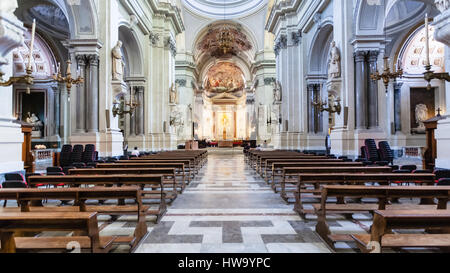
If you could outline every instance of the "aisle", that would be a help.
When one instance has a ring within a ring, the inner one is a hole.
[[[244,162],[242,151],[224,150],[209,152],[208,162],[186,190],[170,207],[166,215],[159,224],[150,228],[150,234],[136,251],[138,253],[171,252],[182,253],[187,252],[192,253],[244,253],[248,252],[257,253],[286,253],[331,252],[314,231],[314,222],[306,223],[292,211],[292,206],[284,203],[282,199],[269,188],[266,183],[249,168]]]

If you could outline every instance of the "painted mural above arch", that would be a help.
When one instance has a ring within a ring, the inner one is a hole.
[[[204,82],[204,87],[206,91],[210,96],[214,96],[220,93],[230,93],[236,96],[240,97],[242,92],[245,87],[245,82],[244,75],[242,71],[236,64],[229,62],[219,62],[213,66],[208,70],[207,75]]]

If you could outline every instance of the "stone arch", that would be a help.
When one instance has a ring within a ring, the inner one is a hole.
[[[312,40],[309,55],[308,73],[321,76],[327,74],[328,68],[328,57],[330,49],[330,45],[333,40],[333,25],[332,21],[325,21],[320,27],[320,28],[315,34]]]
[[[70,1],[60,0],[51,0],[49,1],[61,8],[69,22],[70,34],[70,39],[87,38],[94,38],[98,37],[98,23],[97,8],[94,0],[79,0],[79,4],[69,4]]]
[[[144,72],[143,63],[143,57],[141,45],[135,31],[128,26],[124,24],[119,26],[119,40],[121,40],[123,44],[122,50],[123,50],[126,66],[126,77],[130,77],[143,76]]]

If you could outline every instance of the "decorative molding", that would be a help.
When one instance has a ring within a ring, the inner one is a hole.
[[[149,37],[151,45],[155,47],[156,46],[157,46],[160,39],[160,37],[158,33],[154,33],[150,31]]]
[[[300,29],[296,31],[293,31],[291,34],[291,38],[294,46],[298,46],[300,43],[302,37],[302,33]]]
[[[276,42],[274,48],[275,55],[278,56],[281,49],[286,49],[287,47],[287,35],[283,34],[281,34],[279,38]]]
[[[442,13],[445,13],[443,12],[450,9],[450,0],[435,0],[435,4],[438,10]]]
[[[178,86],[182,87],[186,87],[187,82],[186,79],[176,79],[175,82]]]
[[[272,77],[270,78],[264,78],[264,84],[266,85],[270,85],[275,82],[276,82],[276,78]]]
[[[164,46],[171,51],[171,55],[172,53],[173,57],[175,57],[177,53],[176,44],[174,40],[173,41],[172,37],[167,37],[165,40]]]

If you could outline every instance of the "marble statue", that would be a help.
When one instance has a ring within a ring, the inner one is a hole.
[[[282,100],[282,87],[280,82],[279,81],[275,81],[273,84],[274,90],[273,88],[274,94],[274,102],[281,102]]]
[[[116,45],[113,49],[112,52],[113,64],[112,68],[113,68],[112,74],[113,72],[113,80],[116,80],[123,81],[124,67],[123,57],[121,52],[122,42],[119,40]]]
[[[424,133],[426,129],[424,123],[425,120],[426,122],[428,115],[428,109],[426,105],[424,104],[417,104],[415,110],[415,115],[416,123],[420,124],[419,125],[418,127],[414,129],[415,132],[420,133]]]
[[[173,104],[177,104],[178,102],[178,98],[177,89],[175,84],[172,84],[172,85],[169,91],[169,103]]]
[[[0,12],[7,13],[14,13],[14,12],[18,7],[17,0],[9,0],[5,1],[0,1]]]
[[[33,126],[33,131],[40,131],[42,126],[43,126],[43,122],[37,117],[35,113],[32,113],[28,112],[25,121]]]
[[[336,42],[335,44],[334,40],[331,44],[330,57],[328,67],[328,78],[331,79],[338,78],[341,76],[340,65],[340,55],[339,50],[336,46]]]

